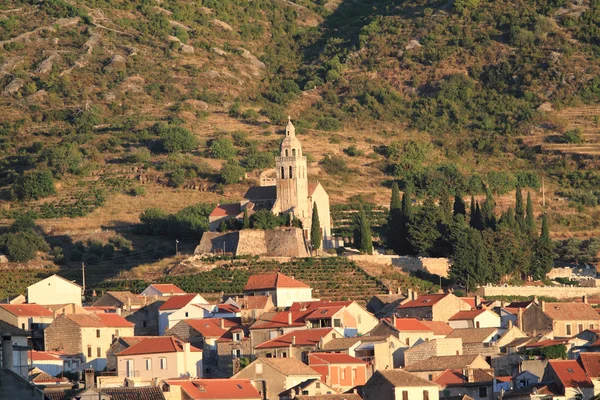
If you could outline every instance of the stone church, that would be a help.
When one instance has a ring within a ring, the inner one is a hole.
[[[294,124],[289,120],[285,130],[285,135],[280,146],[280,153],[276,160],[276,172],[275,185],[255,186],[248,189],[241,202],[217,205],[209,217],[210,225],[210,231],[217,231],[222,221],[232,218],[242,221],[245,209],[249,216],[262,209],[267,209],[277,215],[288,214],[302,222],[304,238],[308,241],[310,237],[313,207],[316,202],[322,232],[323,242],[322,248],[330,248],[332,244],[330,208],[328,194],[319,182],[308,182],[307,175],[307,158],[303,155],[301,141],[296,137]]]

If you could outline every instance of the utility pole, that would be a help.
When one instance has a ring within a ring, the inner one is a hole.
[[[542,179],[542,195],[543,203],[543,207],[545,207],[545,181],[543,176]]]
[[[82,271],[83,295],[85,295],[86,286],[85,271],[85,265],[83,261],[82,263]]]
[[[176,249],[176,255],[180,254],[178,252],[178,246],[179,242],[177,238],[175,241]]]

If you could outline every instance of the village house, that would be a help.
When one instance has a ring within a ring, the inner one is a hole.
[[[440,397],[445,398],[454,396],[465,395],[472,397],[474,399],[495,399],[494,386],[495,379],[493,370],[477,369],[468,368],[464,369],[446,370],[433,378],[433,382],[439,385],[440,389]]]
[[[569,302],[555,303],[541,301],[539,305],[534,304],[524,311],[522,320],[523,324],[521,328],[524,332],[530,335],[535,336],[540,333],[548,331],[552,331],[555,338],[564,337],[570,337],[582,332],[587,329],[598,329],[600,326],[600,316],[592,306],[586,303]]]
[[[151,336],[141,336],[125,337],[121,336],[116,338],[109,348],[106,352],[106,371],[117,371],[117,362],[116,355],[122,351],[138,343],[142,340],[148,337],[153,337]]]
[[[451,326],[445,322],[441,321],[430,321],[424,320],[420,322],[432,330],[434,339],[439,339],[447,337],[453,330]]]
[[[434,339],[418,343],[412,347],[404,351],[403,367],[409,367],[423,360],[433,357],[449,356],[456,355],[463,355],[462,339],[458,338],[445,338],[441,339]]]
[[[371,335],[349,338],[335,338],[323,343],[318,350],[320,352],[325,352],[346,354],[364,361],[368,362],[371,369],[368,374],[369,377],[374,370],[380,370],[394,368],[398,368],[403,365],[404,353],[409,347],[393,335],[383,336],[369,336]]]
[[[492,327],[497,328],[501,328],[501,317],[493,311],[486,309],[475,309],[473,310],[466,310],[460,311],[454,315],[449,319],[448,324],[454,329],[477,328],[487,328]]]
[[[300,383],[293,387],[281,393],[279,398],[287,398],[296,400],[300,398],[309,398],[319,400],[325,400],[329,399],[337,393],[336,390],[329,386],[319,379],[310,379]]]
[[[377,370],[363,387],[362,396],[364,400],[439,400],[439,389],[437,384],[400,369],[395,369],[391,370]]]
[[[166,302],[159,307],[158,312],[158,320],[159,334],[163,334],[167,329],[172,327],[179,321],[190,318],[207,318],[212,315],[210,311],[212,308],[204,298],[198,294],[183,294],[185,295],[170,296]]]
[[[421,360],[407,366],[405,370],[425,379],[433,379],[433,377],[446,370],[471,369],[483,369],[488,370],[492,368],[490,366],[482,356],[476,355],[450,355],[448,356],[436,356]]]
[[[365,384],[367,380],[367,362],[357,358],[345,354],[333,353],[310,353],[308,356],[308,365],[316,371],[322,374],[320,380],[338,392],[345,392],[357,386],[361,386]]]
[[[44,339],[43,332],[45,328],[53,322],[54,318],[54,313],[48,309],[38,304],[5,304],[0,306],[0,321],[6,322],[23,330],[31,332],[31,336],[32,346],[37,350],[44,350]]]
[[[249,379],[169,379],[164,382],[163,388],[165,395],[169,395],[168,400],[182,399],[189,400],[262,400],[262,396]]]
[[[308,302],[313,300],[312,295],[312,288],[305,284],[281,273],[269,273],[250,276],[243,290],[245,296],[270,296],[273,300],[275,307],[289,307],[295,302]]]
[[[329,327],[333,327],[343,329],[344,335],[348,337],[365,334],[369,332],[378,324],[378,320],[358,303],[354,301],[322,301],[295,302],[290,306],[288,310],[293,312],[298,311],[312,311],[305,318],[308,328]]]
[[[229,377],[238,372],[241,368],[241,359],[251,360],[254,359],[253,350],[250,344],[249,332],[245,326],[238,325],[231,328],[216,341],[217,345],[217,363],[214,375],[218,377]]]
[[[148,381],[157,378],[162,379],[192,377],[202,377],[202,350],[169,336],[164,337],[147,337],[126,349],[116,354],[117,364],[117,373],[118,377],[137,378]]]
[[[396,308],[396,315],[403,318],[416,318],[420,320],[428,320],[448,322],[450,318],[460,311],[472,309],[469,304],[450,293],[444,294],[435,294],[419,296],[415,299],[404,303]]]
[[[319,329],[296,330],[263,343],[254,347],[254,352],[256,356],[270,358],[295,358],[303,362],[308,362],[308,353],[317,350],[320,345],[334,338],[343,336],[333,328],[321,328]]]
[[[600,389],[600,353],[584,353],[579,354],[578,362],[581,365],[585,372],[592,382],[594,386],[596,395]]]
[[[501,332],[499,328],[468,328],[466,329],[454,329],[452,333],[447,336],[446,339],[460,339],[462,342],[462,354],[467,355],[476,355],[478,354],[484,356],[489,363],[492,357],[500,353],[500,349],[497,342],[501,336]]]
[[[426,325],[421,321],[414,318],[397,318],[394,314],[391,319],[392,320],[382,319],[369,333],[369,335],[380,336],[393,335],[408,346],[412,346],[434,339],[434,334],[433,329]]]
[[[255,381],[264,381],[266,388],[262,393],[264,399],[269,400],[280,400],[280,394],[283,394],[299,384],[308,380],[316,379],[320,379],[321,374],[295,358],[269,358],[259,357],[245,368],[233,376],[234,379],[249,379]]]
[[[272,296],[246,296],[240,297],[236,296],[234,297],[230,297],[226,299],[225,304],[230,304],[238,308],[243,323],[255,321],[263,314],[276,308],[271,297]]]
[[[541,382],[553,382],[558,388],[560,393],[565,400],[569,400],[590,399],[596,394],[593,383],[579,363],[575,360],[549,360],[546,370]]]
[[[82,306],[82,287],[55,274],[49,277],[35,283],[27,287],[27,299],[28,303],[35,303],[41,305],[74,304],[78,306]]]
[[[28,351],[28,363],[31,367],[36,368],[47,373],[52,376],[60,375],[64,370],[64,360],[60,356],[58,352],[32,351]]]
[[[173,284],[150,284],[139,296],[145,296],[149,297],[153,296],[166,297],[185,294],[187,293],[181,289]]]
[[[366,305],[367,310],[378,318],[387,318],[391,316],[395,311],[395,310],[403,301],[407,299],[406,295],[401,294],[398,288],[398,293],[394,295],[391,291],[389,294],[377,294],[370,298]]]
[[[251,336],[251,343],[253,348],[267,341],[296,330],[302,330],[307,329],[305,318],[311,311],[275,311],[273,312],[267,312],[263,314],[250,326]]]
[[[11,341],[14,346],[24,346],[22,347],[28,346],[28,342],[31,338],[31,333],[16,327],[16,326],[12,325],[0,320],[0,335],[4,335],[8,334],[11,335]]]
[[[84,363],[88,364],[96,370],[103,370],[106,366],[106,352],[117,337],[134,335],[134,325],[117,314],[68,314],[57,316],[53,323],[44,330],[45,350],[60,351],[72,355],[80,355]]]

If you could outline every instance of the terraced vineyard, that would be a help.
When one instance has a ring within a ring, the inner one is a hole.
[[[387,289],[380,280],[369,275],[355,263],[341,258],[327,258],[325,259],[300,259],[288,263],[266,262],[256,262],[244,260],[237,260],[233,264],[221,266],[207,272],[191,275],[168,276],[160,280],[160,283],[174,283],[188,292],[213,293],[241,293],[249,275],[279,271],[309,285],[313,288],[313,296],[317,298],[331,300],[353,299],[359,301],[365,301],[375,294],[387,293]],[[128,289],[140,293],[149,283],[141,280],[129,281],[106,281],[94,288],[99,291]]]

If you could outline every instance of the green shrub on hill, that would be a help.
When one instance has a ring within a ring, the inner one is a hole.
[[[24,174],[17,179],[12,186],[11,192],[18,200],[30,200],[32,199],[37,200],[51,195],[56,192],[54,184],[54,180],[51,172],[46,170],[47,171],[32,171],[34,172]]]

